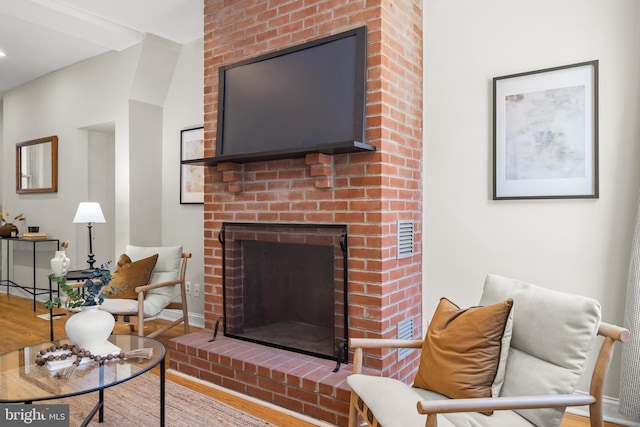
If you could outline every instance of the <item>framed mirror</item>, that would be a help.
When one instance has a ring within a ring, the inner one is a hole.
[[[16,144],[16,193],[44,193],[57,192],[58,180],[58,139],[56,135],[43,138],[21,142]]]

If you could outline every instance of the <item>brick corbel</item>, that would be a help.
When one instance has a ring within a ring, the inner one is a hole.
[[[320,153],[312,153],[306,155],[305,162],[310,168],[310,175],[315,178],[314,187],[320,189],[333,188],[333,157],[329,155]]]
[[[235,193],[239,193],[243,191],[244,187],[244,182],[243,165],[241,164],[229,162],[219,163],[217,166],[217,171],[222,173],[222,180],[225,184],[226,190],[228,192]]]

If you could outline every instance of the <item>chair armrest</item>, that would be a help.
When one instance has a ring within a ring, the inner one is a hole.
[[[567,395],[550,395],[485,398],[453,399],[439,400],[425,400],[417,402],[417,409],[420,414],[430,414],[460,412],[478,412],[498,410],[529,409],[589,405],[595,402],[595,397],[587,394],[569,394]]]
[[[136,293],[145,292],[149,290],[165,287],[174,285],[182,283],[181,282],[181,280],[175,280],[171,281],[163,282],[153,284],[149,284],[136,287],[135,290]]]
[[[84,287],[86,281],[82,281],[80,282],[75,282],[70,284],[68,283],[66,284],[72,288],[76,288],[75,289]]]
[[[349,341],[350,348],[414,348],[421,348],[423,340],[390,339],[362,338],[351,338]]]
[[[363,354],[363,349],[397,348],[422,348],[423,340],[380,339],[374,338],[349,338],[349,349],[355,349],[353,360],[353,366],[352,371],[354,374],[358,374],[362,372]]]
[[[630,339],[630,330],[626,329],[619,326],[603,322],[601,322],[598,330],[598,334],[605,337],[609,337],[615,340],[620,342],[625,343]]]
[[[92,278],[90,279],[86,279],[79,281],[78,281],[71,283],[66,283],[66,285],[72,288],[77,289],[83,288],[87,282],[88,281],[90,280],[95,283],[101,282],[99,278]]]

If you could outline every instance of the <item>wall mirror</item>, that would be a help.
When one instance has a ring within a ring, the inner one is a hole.
[[[57,192],[58,178],[58,139],[56,135],[43,138],[21,142],[16,144],[16,193],[44,193]]]

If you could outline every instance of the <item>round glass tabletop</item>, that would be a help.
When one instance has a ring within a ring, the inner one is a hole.
[[[71,344],[68,339],[34,345],[0,355],[0,403],[8,403],[29,402],[67,397],[101,390],[128,380],[149,371],[163,361],[166,354],[166,350],[163,344],[151,338],[128,335],[111,335],[109,341],[126,353],[132,350],[141,349],[151,349],[151,358],[135,358],[117,359],[100,363],[89,361],[78,366],[68,378],[60,378],[55,375],[57,371],[36,364],[36,358],[40,350],[47,349],[53,345],[58,346],[66,343]]]

